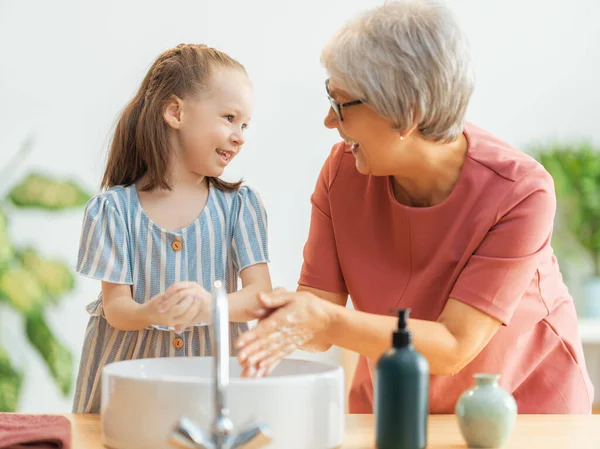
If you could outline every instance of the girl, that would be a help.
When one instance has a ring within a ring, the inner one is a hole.
[[[115,361],[153,357],[211,355],[209,336],[209,289],[214,280],[223,280],[230,294],[231,350],[239,334],[247,329],[247,322],[261,314],[256,298],[257,292],[272,289],[268,268],[267,221],[265,209],[257,193],[247,186],[223,181],[218,178],[244,145],[244,131],[250,119],[252,104],[252,89],[244,67],[226,54],[206,46],[182,44],[161,54],[151,67],[136,95],[125,108],[117,124],[102,182],[103,192],[92,198],[86,206],[76,269],[78,273],[101,281],[102,290],[97,300],[87,307],[90,317],[85,337],[72,411],[79,413],[98,413],[100,408],[100,383],[102,367]],[[244,287],[236,292],[238,273]]]

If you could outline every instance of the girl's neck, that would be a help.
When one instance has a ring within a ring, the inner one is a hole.
[[[174,170],[168,178],[172,190],[154,189],[150,191],[139,191],[146,181],[143,177],[136,185],[140,204],[146,215],[157,225],[166,231],[176,231],[187,227],[198,218],[206,206],[209,196],[209,187],[207,178],[185,170]]]
[[[172,189],[175,193],[176,191],[203,190],[208,190],[208,183],[205,176],[194,173],[186,169],[177,163],[169,177],[169,181]]]
[[[166,195],[187,192],[203,192],[208,190],[208,182],[205,176],[194,173],[188,170],[179,164],[175,164],[175,165],[168,177],[168,180],[171,190],[153,189],[155,193],[161,193]],[[148,184],[148,176],[146,173],[136,184],[139,191],[142,187]]]

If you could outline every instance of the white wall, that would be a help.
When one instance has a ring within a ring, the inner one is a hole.
[[[27,134],[34,133],[37,144],[20,173],[34,167],[75,178],[94,190],[100,179],[110,129],[118,111],[136,89],[150,63],[162,50],[182,42],[203,42],[226,51],[246,65],[255,86],[256,105],[246,147],[227,175],[232,178],[242,176],[261,192],[269,212],[273,283],[293,289],[299,272],[310,212],[309,198],[320,167],[337,135],[321,126],[328,105],[324,95],[324,72],[318,61],[321,47],[338,26],[357,12],[383,2],[374,0],[230,1],[69,1],[0,0],[0,165],[7,160]],[[596,0],[506,0],[499,2],[475,0],[450,1],[471,38],[478,82],[468,118],[519,147],[540,139],[589,137],[600,144],[600,86],[600,2]],[[50,256],[58,256],[75,265],[81,216],[79,212],[48,219],[42,214],[20,213],[12,224],[20,242],[32,242]],[[77,289],[51,317],[57,332],[78,356],[87,317],[83,308],[97,293],[98,283],[80,278]],[[34,354],[28,354],[28,382],[20,407],[25,411],[61,412],[70,410],[70,400],[60,399]]]

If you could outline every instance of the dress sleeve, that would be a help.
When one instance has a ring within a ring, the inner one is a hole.
[[[339,261],[330,204],[330,190],[340,165],[343,154],[343,147],[339,143],[333,150],[325,162],[320,172],[311,200],[312,207],[308,239],[305,244],[303,252],[303,263],[300,278],[298,282],[301,285],[335,293],[347,293],[347,289]]]
[[[123,217],[112,203],[108,194],[100,194],[90,199],[85,208],[76,267],[76,271],[82,275],[107,282],[130,285],[132,284],[132,273],[129,254],[128,230]]]
[[[242,186],[236,195],[233,212],[235,219],[235,223],[233,231],[232,253],[234,262],[239,272],[249,266],[261,263],[266,263],[270,262],[268,248],[268,222],[266,210],[262,201],[258,193],[253,189],[247,186]]]
[[[539,266],[541,256],[550,246],[556,207],[556,200],[552,178],[544,171],[530,174],[515,182],[512,191],[508,193],[500,208],[496,222],[468,261],[451,292],[450,297],[468,304],[501,321],[504,325],[508,324],[520,300],[531,283]]]

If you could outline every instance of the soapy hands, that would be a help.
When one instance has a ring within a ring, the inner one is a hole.
[[[184,281],[174,283],[164,292],[155,296],[143,305],[143,312],[148,317],[148,321],[156,325],[174,328],[176,333],[181,333],[187,328],[201,322],[205,323],[209,322],[210,310],[209,311],[211,297],[210,293],[197,283]]]
[[[281,359],[300,348],[329,327],[330,318],[326,308],[328,303],[309,292],[290,292],[283,289],[277,289],[269,294],[259,293],[258,298],[263,308],[270,311],[265,318],[261,319],[256,327],[242,334],[235,344],[238,349],[238,359],[243,368],[242,377],[262,377],[271,373]]]

